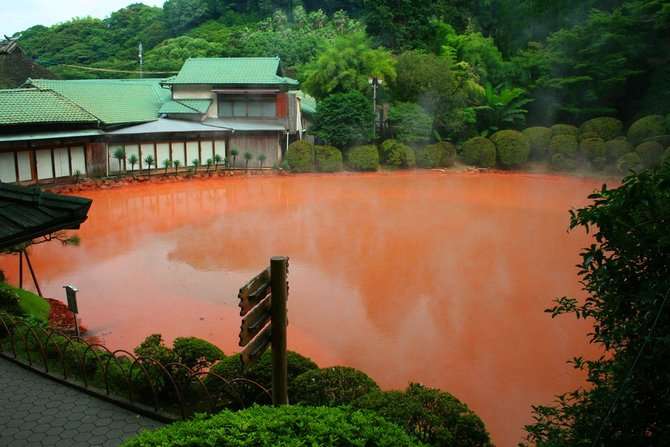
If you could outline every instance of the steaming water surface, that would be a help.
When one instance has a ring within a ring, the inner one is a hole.
[[[582,379],[564,361],[585,350],[587,326],[568,317],[554,321],[543,311],[555,296],[580,295],[575,272],[579,249],[589,243],[582,231],[567,234],[569,208],[587,204],[586,196],[600,184],[596,180],[516,174],[446,174],[432,173],[354,174],[221,179],[141,186],[84,193],[94,200],[90,215],[80,232],[81,246],[62,248],[57,242],[33,247],[32,256],[43,289],[48,296],[62,297],[62,284],[73,283],[80,288],[79,308],[85,325],[111,347],[130,349],[151,333],[162,333],[170,342],[174,337],[192,335],[210,339],[229,353],[238,350],[239,311],[236,297],[238,288],[267,264],[271,255],[290,255],[289,347],[315,359],[322,366],[342,364],[366,370],[383,388],[404,387],[411,380],[450,391],[473,408],[484,420],[498,446],[511,446],[520,440],[523,424],[530,421],[530,403],[548,403],[554,395],[578,385]],[[16,258],[0,260],[11,281],[16,281]]]

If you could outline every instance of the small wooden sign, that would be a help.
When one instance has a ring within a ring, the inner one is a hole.
[[[270,269],[267,268],[253,278],[239,290],[238,297],[239,298],[240,316],[244,316],[263,299],[270,294]]]
[[[253,340],[247,344],[241,353],[241,360],[244,367],[250,366],[257,361],[269,346],[272,340],[272,323],[268,323]]]
[[[271,308],[272,298],[271,296],[267,296],[247,313],[242,319],[239,338],[239,346],[244,347],[256,336],[271,318]]]
[[[68,305],[68,309],[74,314],[78,314],[78,309],[76,295],[78,291],[75,287],[70,285],[64,286],[66,292],[66,296]]]

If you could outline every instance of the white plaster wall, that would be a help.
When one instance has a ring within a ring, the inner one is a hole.
[[[217,96],[212,90],[213,86],[209,85],[174,85],[172,88],[173,99],[211,99],[212,103],[207,113],[207,118],[217,118],[218,114],[217,105]]]

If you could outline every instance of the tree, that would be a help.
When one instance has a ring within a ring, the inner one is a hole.
[[[150,170],[152,165],[154,165],[154,159],[152,155],[147,155],[144,160],[145,165],[146,163],[147,175],[150,175]]]
[[[261,170],[263,167],[263,165],[267,157],[265,154],[259,154],[257,158],[258,158],[260,167]]]
[[[201,164],[199,159],[195,158],[197,159],[192,160],[192,164],[191,162],[193,168],[193,172],[197,172],[197,171]]]
[[[363,32],[355,32],[346,36],[342,36],[333,40],[331,44],[322,49],[320,55],[312,62],[307,64],[301,71],[301,76],[304,80],[303,88],[313,96],[319,99],[324,98],[330,94],[357,91],[363,93],[369,91],[369,77],[375,77],[389,81],[393,80],[396,75],[393,58],[388,50],[372,48],[370,41]]]
[[[329,96],[319,103],[319,107],[315,117],[312,132],[327,144],[343,149],[349,148],[354,145],[369,142],[372,138],[374,118],[371,101],[360,93],[355,91],[348,93],[340,93]]]
[[[501,85],[495,88],[490,84],[485,85],[485,93],[482,99],[482,105],[475,107],[478,113],[478,125],[480,129],[492,133],[502,129],[521,127],[525,122],[525,118],[528,110],[522,107],[533,101],[525,97],[526,93],[522,88],[508,88]]]
[[[134,171],[134,165],[138,163],[139,161],[138,157],[134,154],[131,154],[128,158],[128,162],[130,163],[131,167],[131,171]]]
[[[126,158],[125,149],[122,147],[118,147],[113,153],[113,157],[117,160],[119,169],[119,171],[122,171],[122,163]]]
[[[213,164],[213,160],[210,158],[206,160],[206,171],[208,175],[211,167]]]
[[[154,70],[159,70],[178,71],[187,59],[193,57],[216,57],[221,56],[224,52],[223,46],[217,43],[209,42],[203,39],[188,37],[190,36],[181,36],[171,39],[165,40],[159,45],[147,52],[145,56],[145,65],[147,69]]]
[[[223,159],[219,154],[215,154],[213,159],[215,172],[218,171],[218,166],[223,160]]]
[[[245,169],[248,169],[248,165],[249,161],[253,159],[253,155],[251,152],[247,151],[243,154],[245,161]]]
[[[433,23],[433,17],[441,15],[440,10],[445,2],[440,1],[432,2],[419,2],[411,0],[364,0],[365,15],[368,32],[379,40],[384,46],[397,50],[404,50],[421,48],[426,49],[431,48],[435,35],[435,27]]]
[[[208,0],[167,0],[163,6],[166,21],[175,34],[178,34],[185,30],[205,21],[212,16]]]
[[[165,170],[165,175],[167,175],[168,169],[172,166],[172,162],[170,159],[167,159],[163,160],[163,166]]]
[[[236,163],[236,159],[239,154],[239,150],[235,148],[233,148],[230,152],[233,159],[232,163],[232,167],[235,168]]]
[[[556,299],[556,305],[547,311],[554,317],[567,314],[593,322],[590,342],[602,348],[603,354],[594,360],[575,357],[572,362],[574,367],[587,373],[588,386],[561,395],[553,406],[533,406],[535,422],[526,427],[529,444],[545,446],[639,446],[668,445],[670,441],[670,372],[661,366],[670,356],[670,315],[668,311],[670,290],[670,240],[666,231],[670,218],[670,163],[661,168],[627,176],[620,187],[613,189],[604,188],[590,196],[594,203],[571,213],[571,229],[582,227],[588,232],[593,232],[593,244],[582,251],[579,275],[587,296],[585,300],[564,297]]]
[[[175,175],[177,175],[179,168],[179,167],[181,164],[180,160],[174,160],[173,163],[175,170]]]
[[[432,133],[433,119],[420,105],[413,103],[406,103],[400,102],[392,105],[389,111],[389,122],[392,131],[396,139],[404,143],[413,144],[424,143],[428,141]]]

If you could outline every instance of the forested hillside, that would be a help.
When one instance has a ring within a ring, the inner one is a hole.
[[[670,0],[439,0],[429,3],[405,0],[167,0],[162,9],[136,4],[117,11],[105,19],[79,18],[51,27],[35,26],[20,33],[20,44],[29,56],[63,78],[137,76],[130,73],[88,71],[67,65],[134,71],[138,70],[138,46],[141,41],[145,51],[144,70],[163,77],[178,69],[188,56],[281,56],[285,73],[300,79],[308,91],[319,98],[356,89],[368,95],[367,76],[376,75],[385,77],[382,98],[391,102],[414,105],[413,112],[420,118],[429,115],[440,138],[459,139],[504,128],[518,128],[535,124],[548,125],[561,122],[578,124],[594,116],[615,116],[628,123],[643,115],[669,112],[665,107],[670,100]]]

